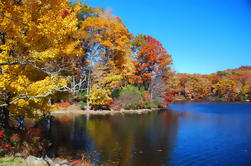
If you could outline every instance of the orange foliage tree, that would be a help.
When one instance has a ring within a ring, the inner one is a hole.
[[[159,41],[154,38],[150,36],[148,36],[140,35],[136,37],[132,43],[134,53],[135,53],[134,61],[133,62],[135,66],[135,79],[136,81],[138,86],[143,85],[147,91],[149,88],[150,83],[153,77],[157,75],[164,79],[168,78],[168,74],[170,70],[170,65],[172,62],[170,53],[169,55],[166,50]]]

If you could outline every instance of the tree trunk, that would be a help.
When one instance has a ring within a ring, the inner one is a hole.
[[[88,71],[88,75],[87,86],[87,95],[89,95],[91,91],[92,85],[92,80],[91,82],[92,76],[90,75],[92,75],[93,61],[94,55],[92,55],[91,58],[90,63],[90,67]],[[87,98],[87,111],[91,110],[90,109],[90,105],[88,97]]]
[[[9,112],[8,107],[0,107],[0,127],[4,128],[8,128],[9,126]]]
[[[90,68],[88,72],[88,76],[87,89],[87,95],[91,94],[90,93],[91,87],[91,73]],[[87,111],[91,110],[90,109],[88,96],[87,98]]]

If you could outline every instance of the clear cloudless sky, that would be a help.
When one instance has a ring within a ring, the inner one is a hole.
[[[107,10],[111,10],[112,15],[121,17],[124,23],[130,31],[135,35],[141,33],[150,35],[159,40],[172,56],[173,60],[173,67],[177,72],[188,73],[199,73],[206,74],[226,69],[239,67],[242,65],[251,65],[251,0],[87,0],[87,3],[92,6],[102,6]]]

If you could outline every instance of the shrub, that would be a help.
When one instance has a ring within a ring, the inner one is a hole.
[[[173,98],[170,94],[166,93],[165,93],[164,97],[166,102],[168,103],[166,104],[169,104],[173,102]]]
[[[129,85],[125,87],[119,92],[119,97],[116,98],[111,106],[113,109],[117,110],[122,108],[127,109],[134,109],[151,108],[155,108],[157,107],[153,100],[152,99],[148,91],[147,92],[144,88],[140,88],[140,89],[134,86],[130,85]]]
[[[97,87],[98,86],[93,86],[91,91],[89,95],[87,95],[87,96],[92,107],[95,109],[105,108],[111,104],[113,100],[112,101],[111,95],[111,91],[108,89]]]
[[[3,156],[13,154],[17,152],[19,152],[25,157],[29,156],[27,155],[41,156],[45,155],[47,150],[48,150],[51,145],[50,141],[46,139],[41,137],[42,135],[42,130],[39,128],[30,128],[22,131],[10,130],[3,131],[5,130],[0,130],[0,156]]]
[[[180,95],[181,96],[175,96],[176,99],[183,100],[185,99],[185,97]]]
[[[83,109],[86,107],[86,103],[84,101],[80,101],[79,104],[80,108]]]
[[[14,147],[10,145],[10,142],[7,136],[4,131],[5,130],[0,130],[0,156],[3,156],[7,154],[10,154],[12,150]]]
[[[120,90],[118,89],[113,89],[109,90],[111,91],[111,96],[112,98],[116,98],[120,96]]]
[[[79,92],[79,94],[83,100],[86,100],[87,98],[87,90],[82,90],[84,91]]]
[[[60,107],[66,108],[72,105],[68,102],[63,102],[61,103],[56,103],[56,105],[58,105]]]
[[[152,96],[155,104],[162,107],[165,105],[167,105],[166,101],[164,97],[164,94],[162,93],[153,92]]]
[[[158,108],[158,106],[154,103],[150,102],[146,102],[145,104],[145,108]]]
[[[115,106],[126,109],[131,109],[131,107],[135,108],[136,109],[134,105],[135,105],[139,102],[140,98],[136,93],[137,92],[128,92],[124,91],[126,92],[121,93],[119,97],[115,99],[113,105],[114,103],[114,107]]]

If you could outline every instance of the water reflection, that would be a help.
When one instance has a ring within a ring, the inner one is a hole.
[[[52,128],[51,133],[55,147],[58,156],[75,156],[81,153],[86,152],[90,159],[98,165],[102,163],[104,165],[136,166],[143,165],[149,166],[168,165],[251,165],[251,132],[250,128],[251,124],[251,104],[240,104],[236,105],[230,104],[191,104],[173,105],[168,108],[170,110],[137,115],[94,116],[89,116],[89,120],[84,116],[57,116]]]
[[[103,163],[111,165],[161,165],[167,163],[169,155],[177,138],[176,139],[178,128],[178,121],[179,113],[174,113],[171,111],[159,112],[161,113],[156,112],[147,114],[137,115],[132,115],[100,116],[91,116],[89,120],[87,121],[85,116],[62,116],[58,117],[54,124],[52,133],[54,141],[56,144],[58,155],[71,155],[83,152],[87,152],[94,162],[98,164]]]

